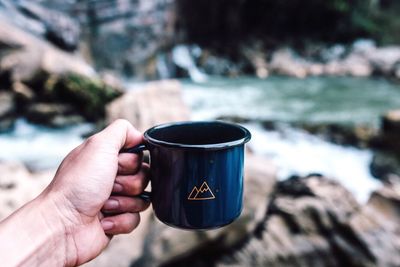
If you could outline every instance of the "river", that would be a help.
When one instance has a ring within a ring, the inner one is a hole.
[[[379,187],[380,183],[370,175],[369,167],[372,157],[372,152],[366,149],[360,149],[333,144],[290,126],[290,122],[301,122],[351,124],[361,124],[373,127],[379,127],[379,116],[389,109],[400,107],[400,87],[383,79],[350,78],[346,77],[312,77],[302,80],[285,77],[273,77],[263,80],[248,77],[239,79],[211,78],[206,82],[200,83],[194,83],[190,81],[184,81],[185,100],[192,108],[193,120],[200,120],[213,119],[225,116],[236,116],[250,120],[270,120],[282,122],[279,130],[269,131],[254,123],[245,125],[251,130],[253,138],[248,147],[257,153],[271,158],[278,168],[278,178],[283,179],[293,175],[307,175],[311,173],[319,173],[337,179],[351,191],[359,201],[365,202],[373,190]]]
[[[264,119],[284,122],[278,131],[269,131],[264,129],[257,123],[246,124],[254,136],[248,146],[256,153],[268,156],[278,167],[279,178],[284,179],[292,175],[305,175],[316,172],[335,178],[345,185],[362,202],[367,199],[371,191],[379,186],[379,182],[370,175],[369,166],[372,156],[371,151],[332,144],[290,126],[289,122],[330,122],[348,124],[367,124],[377,128],[380,114],[389,109],[400,107],[400,90],[398,86],[381,79],[331,78],[309,78],[301,80],[284,77],[272,77],[265,80],[250,78],[229,79],[225,78],[209,78],[206,82],[196,83],[186,80],[182,80],[185,101],[192,109],[193,120],[214,119],[218,117],[235,115],[249,119]],[[85,124],[56,130],[32,125],[20,119],[12,132],[0,135],[0,159],[21,161],[36,169],[53,168],[57,166],[68,152],[83,140],[81,136],[94,128],[91,124]]]

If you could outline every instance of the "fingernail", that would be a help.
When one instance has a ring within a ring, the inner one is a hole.
[[[122,192],[123,190],[123,186],[121,184],[115,183],[114,182],[113,188],[113,192]]]
[[[110,230],[114,227],[114,223],[112,221],[104,220],[100,222],[102,223],[101,224],[104,231]]]
[[[106,201],[104,205],[104,209],[109,210],[117,209],[119,206],[119,202],[117,200],[113,199],[110,199]]]

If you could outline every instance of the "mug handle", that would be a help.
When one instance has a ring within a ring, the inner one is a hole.
[[[145,150],[149,150],[148,149],[144,143],[137,145],[133,147],[124,149],[121,150],[120,153],[131,153],[138,154]],[[140,195],[136,196],[138,197],[145,201],[151,201],[151,192],[145,191],[143,191]]]

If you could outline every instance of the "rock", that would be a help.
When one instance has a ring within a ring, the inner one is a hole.
[[[210,232],[200,233],[177,233],[161,231],[154,227],[149,233],[142,261],[136,262],[133,266],[225,266],[346,266],[398,266],[400,262],[400,244],[398,234],[400,227],[394,220],[385,218],[377,204],[372,205],[372,199],[367,206],[360,206],[351,194],[335,181],[319,176],[311,176],[303,178],[295,178],[277,183],[272,193],[268,191],[268,195],[256,195],[261,198],[269,199],[267,209],[262,219],[254,230],[246,233],[246,237],[237,243],[226,243],[224,239],[215,237]],[[394,213],[395,218],[399,219],[398,214]],[[398,194],[394,200],[397,204]],[[257,201],[261,204],[266,202]]]
[[[371,63],[374,69],[374,72],[390,76],[393,69],[396,63],[400,61],[400,47],[394,46],[388,46],[386,47],[378,48],[366,54],[367,58]]]
[[[45,28],[44,37],[62,49],[69,51],[73,51],[77,49],[79,42],[80,32],[80,28],[78,23],[64,13],[53,10],[46,8],[42,5],[37,4],[30,1],[18,1],[16,4],[17,8],[25,15],[31,18],[31,19],[39,21],[43,26]]]
[[[355,53],[352,53],[345,58],[340,60],[336,60],[328,62],[324,67],[324,71],[327,75],[344,76],[344,75],[351,76],[362,77],[369,76],[373,73],[373,69],[369,61],[365,57]]]
[[[19,82],[14,82],[11,87],[12,87],[12,90],[15,94],[15,103],[18,114],[22,114],[26,112],[26,108],[31,104],[34,102],[36,96],[33,90],[23,83]]]
[[[400,148],[400,142],[398,141],[400,136],[400,110],[391,110],[381,117],[381,129],[379,133],[375,138],[371,140],[370,145],[374,149],[396,153]]]
[[[110,71],[102,71],[100,74],[100,78],[102,82],[103,82],[105,86],[112,88],[117,91],[123,92],[125,91],[125,87],[122,80],[118,74]]]
[[[211,51],[207,50],[203,50],[201,56],[199,60],[199,66],[203,69],[205,73],[213,75],[227,76],[231,77],[235,77],[243,72],[241,64],[236,63],[231,60],[226,56],[219,55],[215,54]]]
[[[400,144],[399,140],[400,134],[400,110],[391,110],[382,116],[381,121],[381,128],[379,133],[375,137],[370,140],[369,144],[374,150],[374,154],[373,159],[370,165],[370,169],[372,174],[377,178],[387,181],[390,177],[394,176],[398,177],[399,182],[400,180],[400,158],[398,152],[400,149]]]
[[[272,71],[278,74],[292,76],[299,78],[304,78],[307,74],[306,68],[306,64],[302,61],[294,56],[294,52],[287,48],[283,49],[279,49],[272,54],[272,58],[270,63],[270,67]]]
[[[170,80],[163,81],[146,83],[143,87],[137,89],[133,89],[129,91],[109,104],[107,107],[107,121],[111,122],[119,118],[127,119],[129,121],[137,128],[141,131],[143,131],[155,125],[168,122],[189,120],[189,111],[187,107],[183,102],[181,85],[178,81]]]
[[[153,79],[157,78],[157,69],[154,64],[156,55],[167,48],[171,47],[176,39],[175,37],[176,10],[175,1],[169,0],[138,0],[136,1],[116,1],[111,5],[106,5],[100,1],[93,1],[86,5],[80,5],[87,10],[88,13],[81,12],[82,17],[89,26],[87,30],[91,33],[87,36],[90,41],[91,51],[95,65],[99,68],[112,69],[129,76],[135,76],[142,79],[150,78]],[[74,9],[72,8],[71,16]]]
[[[344,125],[332,123],[293,123],[295,127],[303,129],[312,134],[320,137],[330,142],[341,145],[349,145],[364,148],[369,146],[371,140],[376,137],[377,131],[373,128],[367,125]]]
[[[188,253],[194,253],[205,248],[215,249],[214,253],[218,253],[241,243],[251,232],[255,231],[258,224],[263,218],[266,211],[270,195],[274,187],[276,180],[275,181],[276,170],[269,160],[248,154],[246,160],[246,164],[244,192],[244,208],[240,217],[233,223],[221,229],[203,232],[187,231],[178,230],[167,226],[154,219],[150,223],[148,230],[142,258],[135,262],[132,266],[159,266],[175,260],[175,259]]]
[[[384,134],[398,134],[400,137],[400,109],[396,110],[392,110],[387,112],[382,118],[382,129]]]
[[[394,77],[396,80],[400,80],[400,62],[398,63],[396,63],[393,69],[393,73]]]
[[[319,63],[312,63],[308,66],[308,70],[307,71],[309,75],[314,76],[319,76],[323,74],[324,74],[324,65]]]
[[[262,45],[262,44],[258,42],[259,43],[255,43],[251,46],[245,46],[242,50],[242,52],[244,56],[251,64],[254,70],[257,77],[263,79],[267,78],[269,75],[269,66],[266,59],[267,57],[265,50]]]
[[[347,73],[346,72],[342,67],[342,65],[340,61],[334,60],[335,61],[331,61],[324,65],[324,72],[326,75],[337,76],[343,76]]]
[[[373,71],[373,69],[369,61],[363,56],[355,54],[350,54],[349,56],[344,59],[341,63],[343,70],[344,71],[346,75],[358,77],[366,77],[371,75]]]
[[[101,80],[96,78],[91,78],[74,74],[70,74],[68,75],[50,77],[46,82],[44,96],[58,102],[66,103],[74,106],[77,113],[91,121],[100,119],[104,117],[106,104],[123,93],[117,88],[110,87]]]
[[[9,92],[0,92],[0,118],[5,117],[13,113],[14,109],[14,101],[13,94]]]
[[[2,58],[0,58],[0,75],[8,75],[12,85],[13,90],[17,92],[17,109],[24,115],[26,111],[26,107],[30,101],[39,102],[46,102],[70,104],[75,108],[75,113],[90,121],[98,120],[104,117],[106,104],[116,97],[122,94],[121,84],[116,89],[116,82],[111,83],[109,78],[105,83],[96,73],[91,66],[86,63],[78,56],[64,52],[35,36],[26,32],[11,24],[3,20],[0,20],[0,43],[8,44],[11,47],[21,47],[10,51]],[[76,116],[68,118],[63,117],[58,117],[50,122],[49,119],[38,119],[42,123],[47,122],[52,126],[63,125],[82,121]],[[30,116],[30,120],[34,120],[37,112]]]
[[[378,211],[384,216],[386,221],[394,222],[398,224],[400,223],[400,185],[398,182],[393,184],[387,184],[382,188],[372,193],[370,198],[368,201],[368,205],[372,207]]]
[[[323,62],[327,62],[338,61],[343,57],[346,51],[346,49],[343,45],[339,44],[337,44],[330,47],[324,49],[320,52],[320,56]]]
[[[356,53],[365,55],[367,54],[375,51],[377,47],[375,41],[368,39],[358,39],[360,40],[356,40],[352,45],[352,53]]]
[[[33,81],[41,81],[46,79],[49,74],[53,74],[60,75],[72,73],[87,77],[95,77],[96,73],[93,68],[82,60],[79,56],[70,54],[60,50],[36,36],[25,31],[7,21],[2,19],[0,22],[0,42],[11,47],[20,47],[9,51],[0,60],[0,73],[8,73],[12,82],[25,82],[29,85]]]
[[[7,162],[9,163],[1,162],[0,166],[0,220],[1,220],[10,215],[14,211],[37,196],[47,185],[51,180],[56,170],[51,171],[41,172],[33,174],[28,171],[24,166],[19,163]]]
[[[396,151],[392,152],[386,151],[381,151],[377,150],[379,151],[374,151],[374,155],[370,164],[370,171],[373,176],[381,180],[386,181],[390,180],[391,177],[396,176],[400,182],[400,157]]]
[[[73,106],[65,104],[59,103],[36,103],[31,105],[27,108],[26,115],[27,120],[33,123],[46,125],[53,127],[62,127],[84,122],[84,120],[81,116],[77,115]]]
[[[11,129],[14,123],[16,116],[15,112],[15,108],[14,97],[12,93],[8,92],[4,92],[0,91],[0,132],[6,131]]]

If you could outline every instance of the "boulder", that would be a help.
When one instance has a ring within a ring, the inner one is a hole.
[[[80,57],[63,51],[53,46],[47,42],[32,34],[23,30],[6,20],[0,19],[0,44],[10,47],[0,60],[0,73],[8,72],[12,81],[31,82],[35,80],[42,80],[46,78],[45,74],[58,74],[73,73],[87,77],[95,77],[96,73],[93,68],[89,65]]]
[[[33,102],[35,97],[35,94],[31,88],[30,88],[26,85],[20,82],[16,82],[12,84],[12,89],[15,94],[16,98],[16,100],[22,102],[21,104],[27,104]]]
[[[26,115],[27,120],[33,123],[46,125],[53,127],[63,127],[75,124],[84,122],[84,118],[76,113],[73,106],[67,104],[57,103],[36,103],[31,105],[27,108]]]
[[[24,15],[33,20],[37,21],[41,24],[44,29],[44,32],[42,32],[42,36],[54,44],[62,49],[69,51],[73,51],[77,49],[79,42],[80,32],[80,28],[79,23],[75,21],[64,13],[46,8],[44,5],[40,5],[31,1],[19,1],[15,3],[18,10]]]
[[[44,92],[41,93],[45,99],[50,99],[55,102],[66,103],[72,105],[75,109],[75,113],[79,114],[87,119],[92,121],[100,119],[104,117],[106,104],[122,94],[122,92],[120,88],[111,87],[98,78],[91,78],[84,76],[73,74],[67,74],[65,75],[53,75],[47,80],[44,86]]]
[[[157,54],[173,45],[175,40],[176,7],[175,1],[169,0],[139,0],[135,1],[114,1],[110,4],[100,1],[92,1],[86,5],[79,4],[85,8],[88,13],[80,12],[82,19],[87,22],[89,26],[87,30],[91,33],[89,37],[93,61],[98,68],[112,69],[129,76],[133,76],[144,79],[153,79],[158,78],[157,69],[155,58]]]
[[[9,130],[13,125],[16,117],[15,110],[16,112],[13,93],[8,92],[0,91],[0,132]]]
[[[270,64],[270,70],[278,74],[292,76],[299,78],[304,78],[307,74],[307,64],[295,56],[293,51],[288,48],[283,48],[285,49],[280,49],[276,51],[272,54],[272,58]]]
[[[312,63],[308,65],[308,67],[307,71],[309,75],[314,76],[319,76],[323,74],[324,74],[324,65],[319,63]]]
[[[183,101],[181,85],[178,81],[172,80],[164,80],[166,81],[150,82],[145,84],[139,88],[133,89],[129,91],[122,96],[116,99],[107,106],[107,121],[111,122],[119,118],[127,119],[129,121],[137,128],[141,131],[143,131],[155,125],[168,122],[189,120],[189,110]]]
[[[388,47],[384,47],[373,49],[375,50],[370,50],[366,55],[367,58],[370,62],[374,69],[374,72],[390,76],[394,67],[397,62],[400,62],[400,47],[396,46],[386,46]]]
[[[351,54],[345,58],[341,63],[343,68],[346,75],[358,77],[367,77],[371,75],[373,71],[373,69],[369,61],[364,56],[356,54]]]
[[[337,76],[343,76],[347,73],[346,72],[342,65],[342,62],[337,60],[333,60],[324,65],[324,72],[326,75]]]
[[[400,62],[396,63],[393,69],[393,73],[394,77],[397,81],[400,81]]]
[[[246,160],[244,194],[244,207],[241,215],[236,221],[229,225],[218,230],[204,231],[184,231],[169,227],[165,225],[153,218],[148,228],[142,257],[132,265],[135,266],[158,266],[171,262],[184,255],[206,249],[211,253],[216,254],[233,247],[244,241],[250,233],[254,232],[265,215],[269,201],[270,196],[276,182],[276,170],[274,165],[268,160],[254,155],[248,154]]]
[[[254,70],[257,77],[263,79],[268,77],[269,75],[269,66],[267,60],[267,56],[263,47],[261,43],[257,42],[256,42],[250,46],[244,46],[242,49],[243,56],[250,62]]]
[[[400,136],[400,110],[391,110],[382,116],[381,121],[381,129],[379,133],[375,138],[371,140],[371,147],[376,148],[374,149],[386,151],[393,153],[397,153],[400,148],[400,142],[398,141]]]
[[[272,192],[268,190],[267,195],[256,195],[259,204],[267,202],[266,210],[261,220],[257,222],[252,231],[246,232],[240,242],[227,243],[225,239],[218,237],[224,230],[220,233],[198,232],[193,233],[179,232],[165,228],[150,227],[143,258],[132,266],[237,266],[358,266],[398,266],[400,262],[400,249],[398,233],[400,228],[393,218],[385,219],[378,206],[373,207],[371,199],[369,205],[361,206],[348,191],[335,181],[319,176],[310,176],[302,178],[297,177],[277,183]],[[398,213],[393,215],[398,220]]]
[[[382,129],[384,134],[398,134],[396,135],[400,136],[400,109],[396,109],[398,110],[392,110],[383,115],[382,120]]]
[[[395,152],[383,151],[378,150],[374,152],[372,160],[370,164],[370,171],[373,176],[379,179],[384,181],[388,181],[393,178],[397,177],[398,181],[400,181],[400,158],[399,154]]]
[[[321,138],[333,143],[341,145],[349,145],[363,148],[368,147],[371,140],[376,137],[377,132],[374,128],[367,125],[345,125],[334,123],[294,123],[293,126],[303,129],[308,132]]]
[[[35,102],[60,103],[73,105],[76,113],[91,121],[100,119],[104,117],[106,104],[122,93],[121,87],[113,87],[117,82],[111,83],[110,78],[105,82],[96,73],[92,67],[85,62],[79,56],[67,53],[55,47],[43,40],[25,31],[5,20],[1,18],[0,23],[0,44],[4,44],[8,48],[0,60],[0,77],[7,76],[10,83],[10,89],[14,90],[17,94],[17,109],[22,115],[26,115],[26,105]],[[59,117],[57,120],[42,120],[42,123],[48,121],[50,126],[67,124],[76,122],[82,120],[76,120],[77,116],[68,119]]]
[[[381,213],[387,222],[393,222],[399,224],[400,222],[400,185],[398,181],[390,184],[386,183],[384,187],[372,193],[370,198],[368,202],[368,205]]]

